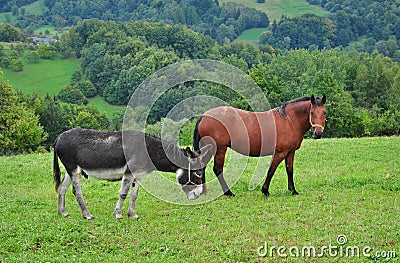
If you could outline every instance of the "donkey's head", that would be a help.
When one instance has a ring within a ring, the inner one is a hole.
[[[200,195],[206,192],[205,179],[205,172],[206,166],[212,155],[210,152],[211,145],[207,145],[197,151],[193,151],[188,147],[182,150],[187,159],[187,169],[179,168],[176,173],[176,178],[182,189],[185,193],[188,199],[193,200],[197,199]]]

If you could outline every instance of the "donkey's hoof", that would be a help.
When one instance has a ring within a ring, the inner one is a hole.
[[[115,212],[114,210],[113,214],[116,218],[117,219],[123,219],[123,217],[122,213],[118,212]]]
[[[233,197],[234,196],[236,195],[232,193],[231,190],[229,190],[225,192],[224,195]]]
[[[94,219],[94,216],[90,214],[88,215],[84,215],[83,217],[88,220],[90,220]]]
[[[64,217],[68,217],[69,215],[69,213],[65,211],[58,211],[58,214],[62,215]]]
[[[132,214],[134,215],[128,215],[128,218],[133,219],[134,219],[138,220],[139,218],[140,217],[136,214]]]

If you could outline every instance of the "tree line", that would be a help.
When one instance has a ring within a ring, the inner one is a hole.
[[[30,120],[29,124],[20,127],[30,127],[35,133],[25,133],[23,129],[19,134],[28,134],[33,140],[18,140],[29,142],[26,146],[17,147],[15,142],[1,143],[8,146],[7,150],[1,150],[0,153],[27,151],[34,149],[38,145],[50,146],[54,140],[56,135],[69,128],[77,126],[100,129],[120,129],[122,115],[110,120],[86,101],[88,97],[99,95],[112,104],[125,105],[134,91],[143,80],[160,68],[179,61],[198,58],[219,60],[233,65],[248,73],[262,89],[272,107],[276,107],[295,97],[326,94],[327,98],[328,118],[325,135],[329,137],[351,137],[385,135],[398,135],[400,125],[400,65],[378,52],[369,53],[347,48],[318,49],[314,48],[290,50],[275,48],[270,45],[255,46],[238,42],[227,45],[220,45],[209,36],[205,36],[182,25],[171,25],[154,22],[131,21],[121,23],[92,19],[80,22],[63,35],[61,43],[54,43],[47,47],[62,57],[78,57],[81,62],[80,68],[74,73],[70,83],[62,89],[57,98],[30,96],[13,92],[6,82],[0,81],[2,88],[0,114],[3,118],[0,133],[2,140],[17,133],[16,123],[21,126],[22,119]],[[217,97],[236,107],[249,110],[248,106],[241,96],[228,88],[214,83],[202,82],[187,82],[174,87],[161,96],[151,110],[148,122],[155,135],[159,129],[159,122],[171,122],[164,117],[176,103],[195,95],[207,95]],[[27,53],[14,51],[13,53],[21,59]],[[184,135],[185,143],[192,136]],[[39,47],[34,46],[32,52],[38,52]],[[193,129],[185,128],[185,132],[190,133]]]
[[[394,0],[376,1],[348,1],[326,0],[307,0],[310,4],[317,5],[329,11],[329,14],[325,17],[309,14],[298,17],[291,18],[284,16],[278,21],[273,21],[272,25],[260,38],[260,44],[269,44],[275,47],[288,49],[301,48],[308,48],[314,46],[320,49],[324,48],[345,47],[351,45],[359,51],[372,53],[376,50],[383,55],[391,57],[395,61],[400,62],[400,3]]]

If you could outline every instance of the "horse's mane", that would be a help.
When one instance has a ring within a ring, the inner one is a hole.
[[[286,102],[282,105],[277,108],[276,109],[276,110],[281,116],[286,117],[286,107],[287,105],[299,102],[302,102],[311,100],[311,97],[307,96],[302,97],[298,98]],[[321,104],[321,99],[320,97],[316,97],[316,101],[318,106],[322,105]]]

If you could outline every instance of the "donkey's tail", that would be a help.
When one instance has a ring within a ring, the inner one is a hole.
[[[58,139],[59,138],[57,138],[54,143],[54,152],[53,169],[53,173],[55,184],[55,189],[58,193],[58,189],[61,182],[61,173],[59,165],[57,151],[56,152],[56,147]]]
[[[200,122],[202,118],[201,116],[197,121],[195,126],[193,138],[193,147],[195,151],[198,151],[200,149],[200,145],[199,145],[201,138],[200,133],[199,135],[198,127]]]

